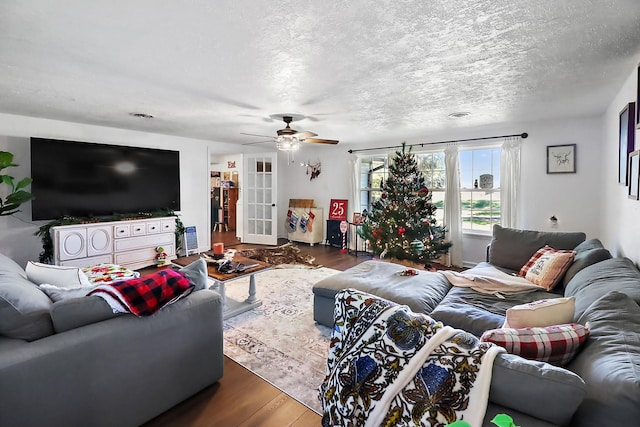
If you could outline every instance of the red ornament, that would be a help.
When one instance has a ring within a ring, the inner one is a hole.
[[[381,199],[386,199],[387,196],[386,193],[382,193],[381,195]]]
[[[429,194],[429,190],[425,185],[418,190],[417,195],[423,197]]]
[[[404,235],[406,231],[407,230],[403,227],[399,227],[398,230],[398,232],[400,235]]]

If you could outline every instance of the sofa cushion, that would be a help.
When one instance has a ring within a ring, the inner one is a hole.
[[[572,250],[579,244],[584,241],[586,237],[585,233],[579,232],[547,232],[515,229],[502,227],[496,224],[493,228],[493,234],[488,253],[488,261],[495,266],[517,271],[526,263],[537,250],[547,245],[559,250]]]
[[[612,258],[611,253],[606,249],[602,245],[598,239],[591,239],[582,243],[575,248],[575,255],[573,263],[569,267],[566,272],[561,283],[563,289],[575,275],[584,268],[604,260]]]
[[[84,272],[78,267],[52,265],[29,261],[26,267],[27,278],[35,284],[48,284],[59,287],[70,288],[76,288],[84,286],[91,286],[91,283]]]
[[[570,281],[565,289],[565,296],[576,296],[574,321],[578,319],[592,303],[612,291],[617,291],[625,293],[637,302],[640,302],[640,273],[631,260],[624,258],[611,258],[586,267],[577,273]]]
[[[591,330],[591,334],[583,349],[568,366],[572,371],[581,376],[588,385],[587,394],[574,419],[574,424],[583,427],[611,425],[620,426],[637,425],[640,419],[640,306],[633,299],[621,292],[611,291],[589,306],[579,318],[579,322],[588,322]]]
[[[504,298],[498,298],[493,295],[479,293],[469,288],[453,287],[438,306],[430,313],[431,317],[455,328],[463,329],[479,337],[486,330],[503,327],[506,311],[511,307],[542,299],[557,298],[557,295],[542,290],[512,295],[504,295]]]
[[[394,302],[408,306],[412,311],[420,313],[430,313],[443,299],[451,287],[450,283],[442,274],[424,271],[418,271],[418,275],[412,276],[404,276],[400,274],[406,267],[401,265],[378,261],[365,261],[355,266],[317,282],[313,287],[314,297],[323,297],[333,300],[338,291],[350,288],[369,293]]]
[[[7,337],[31,341],[53,334],[53,328],[50,315],[51,301],[35,284],[26,279],[26,273],[15,262],[4,255],[0,255],[0,334]]]
[[[524,304],[513,306],[507,310],[503,327],[508,328],[542,327],[561,324],[570,323],[573,321],[575,305],[575,297],[568,297],[566,298],[555,298],[539,300]]]
[[[539,361],[524,359],[516,355],[502,353],[495,358],[489,400],[494,403],[523,413],[532,415],[539,419],[547,421],[555,425],[567,425],[586,394],[586,387],[584,381],[576,374],[563,368]],[[518,424],[524,426],[529,424]]]
[[[51,315],[55,332],[59,333],[76,328],[126,314],[122,313],[114,313],[108,303],[103,299],[97,296],[89,296],[85,297],[61,300],[52,304]]]
[[[508,353],[518,355],[527,359],[543,361],[558,365],[565,365],[573,358],[583,342],[588,338],[589,328],[579,324],[573,323],[543,327],[509,328],[503,328],[486,331],[481,337],[482,341],[492,342],[505,348]]]
[[[574,257],[574,252],[570,250],[557,250],[546,245],[535,253],[521,270],[521,274],[524,270],[524,277],[531,282],[548,290],[552,290],[561,279],[573,261]]]

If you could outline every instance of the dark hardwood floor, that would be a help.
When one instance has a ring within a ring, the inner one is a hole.
[[[245,426],[272,426],[276,427],[293,426],[321,426],[321,417],[316,413],[240,365],[224,356],[224,374],[221,380],[147,423],[144,427],[157,427],[178,426],[182,427]],[[302,243],[298,243],[301,250],[315,257],[315,264],[339,270],[344,270],[372,258],[364,254],[355,255],[343,253],[337,248],[317,244],[312,246]],[[234,232],[214,232],[212,236],[212,242],[223,242],[226,248],[242,249],[256,247],[257,245],[239,244]],[[278,244],[284,244],[288,240],[282,239]]]

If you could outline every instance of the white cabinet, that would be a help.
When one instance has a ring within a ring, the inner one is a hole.
[[[84,267],[101,263],[111,263],[118,264],[133,270],[154,264],[156,247],[162,246],[169,260],[176,258],[175,237],[175,217],[166,217],[140,220],[120,221],[52,227],[54,247],[54,261],[56,265],[68,265]]]
[[[288,233],[288,240],[299,242],[308,243],[312,246],[316,243],[324,242],[324,223],[323,208],[298,208],[290,207],[289,209],[298,213],[300,218],[297,223],[295,231]],[[308,213],[310,209],[314,216],[311,227],[311,231],[307,230],[303,232],[300,226],[300,220],[305,212]]]

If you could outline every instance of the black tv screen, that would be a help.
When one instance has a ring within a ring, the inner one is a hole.
[[[34,196],[32,203],[32,220],[54,220],[65,216],[86,217],[105,217],[110,215],[171,210],[180,210],[180,175],[178,151],[59,140],[40,138],[31,138],[31,174],[33,181],[30,189]]]

